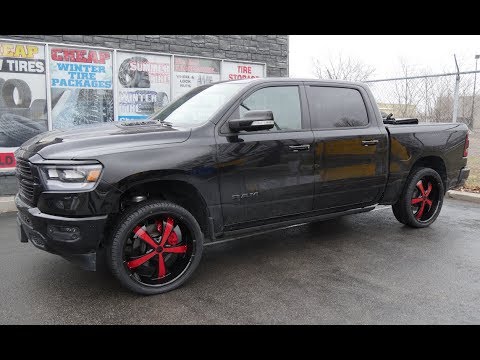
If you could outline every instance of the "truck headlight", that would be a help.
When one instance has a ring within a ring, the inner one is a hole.
[[[43,165],[39,167],[43,182],[45,186],[48,190],[61,190],[65,191],[86,190],[92,190],[98,182],[100,178],[103,168],[101,164],[97,164],[95,165]]]

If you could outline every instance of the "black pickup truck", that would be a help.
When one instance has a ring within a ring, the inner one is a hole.
[[[204,243],[230,240],[303,223],[372,210],[378,204],[392,204],[393,212],[399,222],[412,227],[425,227],[433,223],[439,214],[446,190],[463,184],[469,175],[467,166],[468,138],[467,126],[459,123],[413,124],[389,120],[386,126],[367,85],[359,83],[302,79],[269,78],[241,80],[204,85],[189,92],[144,122],[117,122],[68,130],[58,130],[41,134],[24,143],[16,152],[19,191],[16,197],[19,239],[78,263],[85,269],[96,270],[97,256],[105,256],[113,273],[126,288],[141,294],[163,293],[179,286],[191,276],[201,259]]]

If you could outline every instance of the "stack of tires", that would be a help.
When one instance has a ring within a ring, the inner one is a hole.
[[[18,79],[11,79],[5,80],[0,77],[0,147],[17,147],[32,137],[48,129],[47,122],[47,104],[45,99],[37,99],[32,102],[32,93],[30,87],[24,80]]]

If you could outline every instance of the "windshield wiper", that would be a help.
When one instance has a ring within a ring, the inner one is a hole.
[[[250,108],[249,108],[245,105],[242,103],[244,102],[240,103],[240,107],[241,106],[247,110],[248,111],[250,111]]]
[[[164,120],[158,120],[157,121],[161,123],[159,124],[166,126],[171,127],[174,125],[170,122],[168,122]]]

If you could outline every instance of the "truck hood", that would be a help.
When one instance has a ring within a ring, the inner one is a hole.
[[[136,148],[149,147],[164,144],[183,142],[189,138],[191,130],[167,126],[155,121],[115,122],[72,129],[56,130],[43,133],[36,136],[24,143],[16,152],[16,157],[29,158],[36,153],[47,159],[90,159],[100,155],[111,153],[128,151]]]

